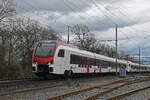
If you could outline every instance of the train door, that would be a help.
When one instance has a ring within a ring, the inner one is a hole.
[[[57,71],[60,71],[57,73],[61,74],[64,74],[65,60],[65,53],[66,53],[64,49],[61,49],[58,51],[57,60],[56,62],[58,67],[57,66]]]
[[[131,70],[131,63],[129,62],[127,62],[126,68],[127,72],[130,72]]]
[[[109,61],[108,63],[108,71],[111,72],[112,70],[110,63]]]
[[[65,50],[64,65],[64,70],[68,69],[66,70],[72,70],[72,66],[70,64],[70,51],[69,50]]]

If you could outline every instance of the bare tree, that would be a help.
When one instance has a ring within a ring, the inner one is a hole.
[[[15,7],[14,0],[0,0],[0,22],[5,18],[9,16],[12,16],[15,12]]]
[[[10,64],[10,55],[14,54],[14,50],[13,52],[14,48],[15,45],[14,45],[17,39],[16,36],[15,30],[16,28],[15,29],[16,25],[14,25],[14,20],[13,19],[9,19],[7,23],[6,24],[5,22],[3,27],[0,27],[0,31],[3,43],[2,41],[3,58],[3,61],[6,56],[5,53],[6,55],[6,50],[9,56],[8,57],[8,64]]]
[[[90,31],[88,27],[89,26],[84,25],[80,24],[82,25],[75,25],[72,29],[71,31],[75,34],[75,42],[77,46],[81,49],[84,49],[89,51],[93,50],[90,48],[93,48],[96,41],[94,34],[90,33]]]
[[[5,30],[6,26],[1,26],[0,29],[0,37],[1,41],[0,46],[0,64],[4,65],[5,53],[6,44],[7,36],[7,32],[6,28]],[[5,27],[5,28],[4,29],[4,27]]]
[[[85,25],[75,25],[72,29],[72,31],[75,35],[74,41],[75,39],[75,44],[81,49],[87,50],[92,52],[100,54],[111,57],[115,57],[115,48],[111,46],[110,46],[107,44],[102,43],[97,41],[94,34],[90,32],[88,27]]]
[[[2,43],[2,47],[0,44],[0,47],[3,49],[0,49],[0,64],[7,66],[8,63],[8,67],[16,68],[18,68],[14,66],[18,66],[18,61],[21,61],[23,68],[27,70],[25,71],[31,71],[32,56],[34,45],[35,47],[36,42],[40,41],[41,40],[61,40],[58,33],[53,29],[50,27],[44,28],[46,27],[41,26],[41,24],[37,21],[33,20],[29,18],[7,18],[7,23],[1,23],[0,28],[0,36],[3,42]],[[1,65],[0,68],[1,70]]]
[[[28,66],[28,68],[30,68],[32,60],[32,53],[33,47],[36,42],[40,40],[40,31],[41,27],[39,23],[37,21],[33,20],[32,20],[29,18],[20,18],[18,19],[17,20],[17,24],[16,31],[17,37],[16,46],[16,50],[20,55],[22,57],[23,65],[25,65],[24,67]]]
[[[29,18],[20,18],[15,22],[17,22],[16,33],[17,39],[16,46],[16,50],[14,51],[18,51],[18,54],[20,54],[20,58],[22,58],[22,62],[24,66],[22,67],[26,68],[31,69],[32,57],[33,49],[36,43],[41,40],[60,40],[59,35],[56,34],[59,34],[52,29],[53,28],[47,27],[49,28],[42,27],[38,21],[33,20]]]
[[[4,29],[5,25],[4,28],[3,25],[5,24],[1,23],[3,19],[4,19],[15,14],[15,5],[13,0],[0,0],[0,33],[1,43],[2,41],[0,51],[1,51],[0,54],[1,55],[0,58],[1,59],[0,62],[2,64],[4,64],[5,50],[6,39],[7,39],[6,33],[7,33],[5,29],[2,30],[3,27]]]
[[[53,29],[49,26],[47,28],[43,27],[41,29],[41,39],[44,40],[61,40],[61,36]]]

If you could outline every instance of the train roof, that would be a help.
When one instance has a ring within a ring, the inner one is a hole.
[[[150,67],[150,65],[148,65],[140,64],[140,68],[141,67]],[[135,63],[131,62],[130,64],[134,66],[139,66],[139,64],[137,63]]]
[[[112,62],[116,62],[116,59],[111,57],[109,57],[99,54],[93,53],[88,51],[82,50],[78,48],[70,48],[70,46],[63,45],[61,46],[65,46],[65,49],[68,49],[72,51],[76,52],[80,54],[87,55],[91,56],[91,58],[95,58],[95,57],[100,59],[103,60]],[[118,63],[126,64],[128,62],[125,60],[119,60],[118,58]]]
[[[39,42],[47,42],[51,43],[60,44],[60,45],[65,47],[65,49],[68,49],[73,51],[84,55],[88,55],[94,58],[95,57],[103,60],[112,62],[116,62],[116,59],[111,57],[109,57],[99,54],[94,53],[84,50],[82,50],[75,46],[68,44],[64,43],[63,41],[51,40],[43,40]],[[129,63],[132,65],[138,66],[140,65],[138,63],[134,63],[130,61],[117,59],[118,61],[118,63],[125,64],[128,62]],[[145,67],[150,67],[150,65],[142,65],[142,64],[139,66]]]

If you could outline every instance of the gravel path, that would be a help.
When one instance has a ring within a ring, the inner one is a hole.
[[[57,82],[56,85],[57,83],[59,84],[63,84],[64,85],[55,87],[51,88],[47,88],[38,90],[29,91],[27,92],[11,94],[11,91],[9,95],[4,96],[0,96],[0,100],[42,100],[52,97],[60,95],[66,93],[77,90],[90,87],[101,84],[109,83],[113,81],[122,79],[123,78],[112,76],[104,76],[102,77],[97,77],[81,79],[74,80],[70,80],[63,82],[65,83],[61,82]],[[38,81],[36,84],[29,83],[34,87],[39,87],[41,86]],[[49,81],[46,82],[48,83],[44,83],[46,87],[47,85],[49,86],[53,84]],[[89,93],[88,91],[87,94],[86,93],[85,97],[89,96],[89,94],[91,95],[90,91]],[[17,86],[17,89],[22,89],[22,85],[21,87]],[[102,89],[101,88],[96,90],[94,91],[101,91]],[[29,87],[27,83],[25,87],[24,85],[24,88]],[[82,95],[78,95],[79,98],[83,96]],[[8,88],[11,90],[9,86]],[[3,91],[2,88],[1,91]],[[93,91],[92,91],[93,93],[95,92]],[[74,100],[76,100],[78,99],[74,99]],[[69,99],[72,100],[73,100],[73,99]],[[81,100],[80,98],[79,100]],[[54,84],[55,86],[55,83]],[[104,87],[103,89],[104,90]]]
[[[120,78],[112,76],[106,76],[108,77],[103,77],[91,78],[79,80],[69,80],[64,83],[64,86],[59,86],[52,88],[43,89],[35,91],[28,92],[22,93],[17,93],[12,95],[10,92],[10,95],[4,96],[0,96],[0,100],[42,100],[55,96],[66,93],[77,90],[93,86],[94,85],[103,84],[111,82],[117,80],[121,79]]]
[[[64,98],[64,100],[83,100],[88,97],[94,95],[99,92],[101,92],[113,87],[123,84],[124,83],[117,83],[112,85],[100,87],[98,89],[98,87],[89,91],[84,92],[76,95],[70,96],[66,98]],[[62,100],[63,100],[63,99],[62,99]]]
[[[150,86],[150,81],[144,81],[146,82],[136,83],[129,85],[123,87],[113,91],[103,96],[101,96],[96,100],[104,100],[114,96],[117,96],[119,94],[127,93],[127,92],[135,90],[146,87]],[[140,99],[138,100],[142,100],[144,99]],[[134,100],[136,100],[135,98]],[[121,100],[122,100],[122,99],[121,98]],[[125,100],[126,100],[126,99],[125,98]],[[129,100],[130,100],[130,99],[129,98]]]
[[[10,94],[19,92],[24,91],[33,90],[33,89],[37,90],[35,89],[45,88],[49,86],[54,87],[58,85],[62,85],[61,84],[56,82],[52,82],[48,80],[49,81],[29,81],[21,82],[17,83],[19,82],[15,83],[12,83],[8,85],[9,84],[5,85],[6,84],[0,85],[0,96],[6,94]]]
[[[120,99],[123,100],[146,100],[150,99],[150,89],[146,89],[146,90],[141,91],[127,97]]]

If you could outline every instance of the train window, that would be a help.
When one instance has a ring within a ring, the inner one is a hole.
[[[94,59],[92,57],[90,60],[90,64],[93,65],[94,63]]]
[[[72,54],[70,56],[70,64],[75,64],[76,56]]]
[[[130,63],[129,66],[131,66]]]
[[[76,63],[82,64],[82,57],[80,56],[78,56],[78,62]]]
[[[114,67],[112,62],[111,61],[109,66],[113,68]]]
[[[94,65],[95,67],[96,63],[96,59],[92,59],[92,65]]]
[[[82,57],[82,64],[86,64],[87,60],[87,58],[86,57]]]
[[[66,52],[62,49],[60,49],[58,55],[58,57],[64,57],[65,53]]]
[[[111,63],[109,62],[108,64],[110,68],[111,64]]]
[[[105,61],[100,61],[102,62],[102,66],[106,68],[110,65],[107,64],[109,63]]]
[[[82,57],[72,54],[70,56],[70,64],[81,64],[82,63],[81,58]]]
[[[82,67],[81,63],[80,65],[79,63],[78,67]]]
[[[102,61],[101,61],[97,59],[96,63],[97,61],[97,64],[101,64]]]
[[[84,66],[84,64],[82,64],[82,69]]]

